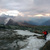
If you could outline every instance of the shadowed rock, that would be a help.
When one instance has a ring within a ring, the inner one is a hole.
[[[39,49],[42,50],[50,50],[50,41],[46,42],[44,46],[41,48]]]
[[[44,36],[37,36],[38,39],[45,39]]]

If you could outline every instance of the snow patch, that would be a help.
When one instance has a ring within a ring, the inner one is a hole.
[[[16,44],[18,44],[20,48],[22,48],[26,46],[27,46],[28,42],[26,41],[20,41]]]
[[[10,45],[11,48],[17,47],[16,40],[11,44]]]
[[[50,34],[48,34],[46,39],[48,40],[40,39],[39,40],[36,36],[32,36],[26,39],[27,41],[27,43],[23,42],[22,41],[18,42],[18,45],[21,47],[28,43],[28,45],[24,48],[19,50],[38,50],[43,46],[44,46],[47,41],[50,40]],[[41,34],[32,33],[32,32],[25,30],[26,31],[22,30],[15,30],[13,31],[17,31],[18,34],[23,35],[36,35],[41,36]]]
[[[48,40],[46,41],[50,40],[50,33],[48,34],[46,39]]]
[[[45,40],[41,39],[37,39],[36,37],[30,37],[29,39],[28,37],[28,42],[29,42],[28,46],[25,48],[20,50],[39,50],[41,46],[42,47],[45,43]]]
[[[4,24],[6,25],[10,19],[11,18],[8,18],[6,19]]]
[[[27,30],[23,31],[25,30],[13,30],[18,32],[16,34],[18,33],[20,35],[24,35],[22,36],[27,35],[36,35],[41,36],[41,34],[39,34],[33,33]]]

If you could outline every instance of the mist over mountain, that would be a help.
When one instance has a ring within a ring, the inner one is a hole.
[[[50,20],[50,16],[49,18],[45,17],[40,17],[42,18],[36,17],[23,17],[19,15],[17,17],[13,16],[11,16],[3,14],[3,15],[0,16],[0,24],[5,24],[10,25],[8,24],[15,25],[40,25],[44,24],[44,21],[46,24],[46,21]],[[47,24],[49,24],[48,22]]]
[[[48,20],[44,22],[40,25],[43,25],[50,26],[50,20]]]
[[[42,18],[36,17],[38,18],[34,17],[36,18],[32,18],[31,21],[35,21],[34,22],[38,24],[36,25],[40,25],[44,22],[50,19],[50,17],[46,18],[48,17],[40,17]]]
[[[4,24],[6,25],[19,25],[11,19],[10,18],[7,22],[7,23]]]
[[[10,16],[8,15],[2,14],[0,17],[10,18],[14,16]]]
[[[9,19],[9,21],[4,25],[24,25],[22,26],[28,25],[32,25],[24,21],[14,21],[13,19]]]
[[[0,17],[0,24],[4,24],[4,22],[6,18],[4,17]]]
[[[0,24],[5,24],[8,20],[9,19],[13,17],[14,16],[10,16],[8,15],[2,14],[0,17]]]

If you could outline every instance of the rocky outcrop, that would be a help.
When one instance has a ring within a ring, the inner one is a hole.
[[[42,50],[50,50],[50,41],[47,41],[43,47],[39,49]]]

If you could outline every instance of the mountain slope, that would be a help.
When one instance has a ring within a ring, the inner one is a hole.
[[[47,20],[47,21],[41,24],[41,25],[45,25],[50,26],[50,20]]]
[[[7,23],[6,25],[29,25],[29,24],[25,22],[21,22],[13,21],[11,18]]]
[[[0,17],[0,24],[4,24],[5,19],[7,18],[5,17]]]
[[[13,25],[50,25],[50,22],[49,18],[50,20],[50,17],[45,18],[47,17],[45,17],[37,18],[39,17],[35,18],[37,17],[30,17],[28,18],[20,16],[14,17],[16,16],[11,16],[3,14],[0,16],[0,24]],[[48,22],[47,20],[48,20],[49,20]],[[45,19],[45,20],[44,21],[44,19]]]
[[[37,25],[39,24],[33,21],[26,21],[28,24],[33,25]]]
[[[12,19],[8,19],[10,20],[5,24],[8,25],[18,25],[18,23],[13,21]]]
[[[13,19],[9,19],[9,21],[5,24],[8,25],[23,25],[21,26],[29,25],[37,25],[31,21],[14,21]],[[33,23],[34,24],[32,24],[32,23]]]

